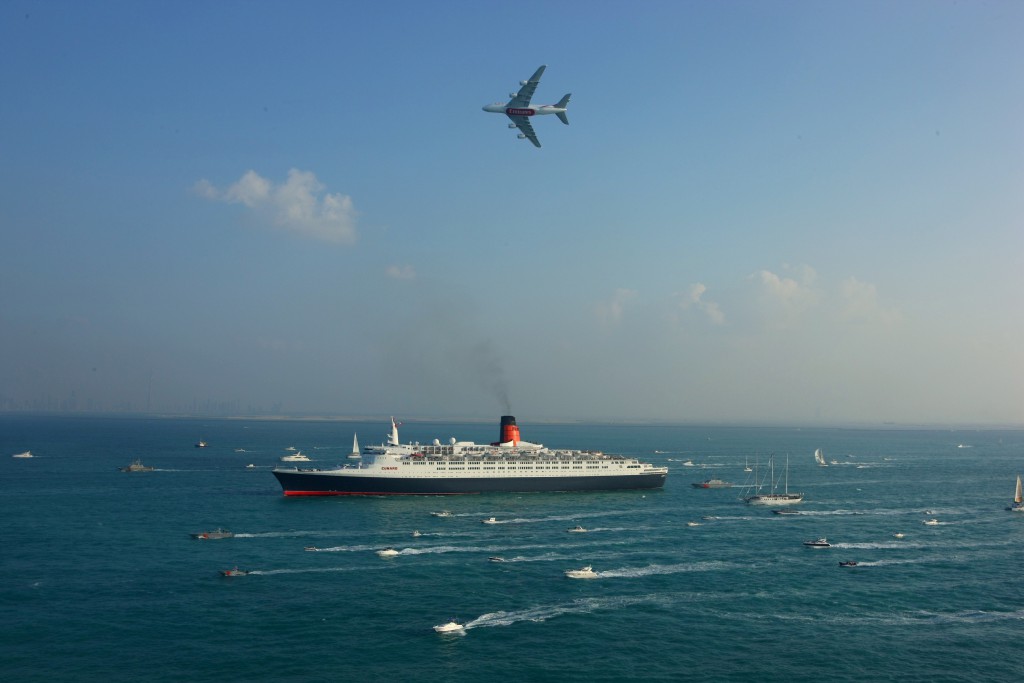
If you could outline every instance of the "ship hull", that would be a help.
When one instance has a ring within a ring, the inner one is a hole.
[[[398,495],[451,495],[508,492],[555,492],[654,489],[663,487],[666,477],[665,473],[630,475],[537,477],[512,477],[460,478],[353,476],[349,474],[333,474],[321,472],[285,471],[274,470],[274,474],[281,485],[286,496]]]

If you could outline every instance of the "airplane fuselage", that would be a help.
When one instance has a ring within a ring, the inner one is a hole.
[[[522,108],[511,107],[506,103],[496,103],[483,106],[483,111],[491,113],[501,113],[510,116],[530,116],[563,113],[567,112],[566,108],[553,105],[538,105]]]

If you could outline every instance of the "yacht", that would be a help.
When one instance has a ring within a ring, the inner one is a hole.
[[[392,547],[388,547],[381,550],[376,551],[376,554],[381,557],[393,557],[397,556],[401,553]]]
[[[24,452],[12,455],[13,458],[31,458],[36,457],[30,452],[32,451],[26,451]]]
[[[465,629],[464,625],[460,624],[455,620],[451,621],[441,625],[437,625],[433,627],[434,631],[438,633],[464,633]]]
[[[566,530],[571,533],[585,533],[589,530],[579,525],[572,528]]]
[[[283,462],[309,462],[311,459],[300,451],[297,451],[291,454],[283,456],[279,459]]]
[[[564,573],[567,578],[580,579],[593,579],[598,578],[598,574],[593,571],[592,567],[589,565],[576,570],[566,570]]]
[[[827,548],[831,547],[830,542],[825,538],[820,538],[815,540],[805,541],[803,543],[804,546],[816,548]]]

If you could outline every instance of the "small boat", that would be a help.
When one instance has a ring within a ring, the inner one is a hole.
[[[487,519],[483,520],[482,519],[482,523],[487,524],[497,524],[498,522],[495,517],[492,516]]]
[[[819,538],[819,539],[808,541],[804,541],[803,544],[804,546],[816,548],[827,548],[831,547],[830,542],[825,538]]]
[[[749,466],[749,462],[748,459],[745,459],[745,463],[744,472],[751,472],[754,470]]]
[[[444,624],[434,626],[433,630],[438,633],[465,633],[465,627],[454,619]]]
[[[453,513],[449,511],[445,510],[446,511],[435,512],[431,512],[431,516],[432,515],[436,517],[453,517]]]
[[[121,472],[150,472],[154,471],[154,467],[146,466],[139,459],[135,459],[130,465],[119,468]]]
[[[300,451],[296,451],[295,453],[283,456],[279,459],[283,462],[309,462],[311,459]]]
[[[234,533],[222,528],[218,528],[212,531],[203,532],[191,534],[191,538],[199,540],[215,540],[234,537]]]
[[[825,460],[821,448],[816,448],[814,452],[814,458],[817,464],[823,467],[828,466]]]
[[[732,483],[719,479],[709,479],[702,482],[696,482],[691,484],[695,488],[711,489],[712,488],[728,488],[733,486]]]
[[[567,578],[580,579],[593,579],[598,578],[598,574],[593,571],[592,567],[588,565],[580,569],[574,570],[566,570],[564,573]]]
[[[235,447],[234,452],[239,453],[247,452],[246,449],[242,448],[236,448]]]
[[[1015,495],[1012,503],[1009,507],[1005,508],[1010,511],[1020,512],[1024,512],[1024,490],[1022,490],[1022,483],[1020,475],[1018,475],[1016,483]]]
[[[421,532],[417,531],[419,530],[414,530],[411,535],[413,537],[418,537],[422,536]]]
[[[401,553],[392,547],[387,547],[383,549],[376,551],[376,554],[381,557],[393,557],[397,556]]]
[[[897,539],[902,539],[904,538],[904,534],[900,532],[897,532],[891,535]]]
[[[316,552],[319,550],[318,547],[314,546],[305,546],[304,550],[308,552]]]
[[[935,518],[924,521],[923,524],[932,526],[940,524],[939,520]]]
[[[778,515],[797,515],[802,514],[798,510],[787,508],[780,509],[773,509],[771,513]]]
[[[246,465],[246,468],[251,469],[255,468],[256,467],[255,464],[251,463]]]
[[[700,523],[692,521],[689,521],[685,524],[689,527],[696,527],[701,525]]]
[[[488,558],[490,562],[500,563],[502,562],[506,562],[504,558],[500,556],[492,556]]]
[[[30,451],[26,451],[21,453],[11,455],[14,458],[31,458],[35,457]]]
[[[356,433],[354,434],[352,451],[348,456],[348,458],[353,459],[357,459],[361,458],[361,455]]]
[[[842,561],[838,563],[840,567],[853,567],[857,566],[858,563],[855,561]]]
[[[577,526],[573,528],[567,529],[568,532],[573,533],[585,533],[589,530],[579,525],[577,525]]]
[[[193,445],[196,448],[204,448],[208,446],[207,442],[201,439]]]
[[[682,462],[683,467],[684,466],[691,467],[695,466],[691,458],[687,460]]]
[[[221,571],[222,576],[229,577],[235,577],[248,575],[250,572],[246,570],[240,570],[237,566],[232,569],[222,570]]]

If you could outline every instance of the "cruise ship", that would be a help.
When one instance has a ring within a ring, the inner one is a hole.
[[[363,447],[363,462],[326,470],[277,467],[273,472],[287,496],[389,495],[443,495],[497,492],[547,492],[652,489],[663,487],[669,470],[628,457],[605,454],[601,452],[549,448],[522,440],[514,416],[502,416],[499,441],[488,444],[451,440],[446,445],[435,439],[430,445],[400,444],[397,423],[391,418],[391,431],[386,444]]]

